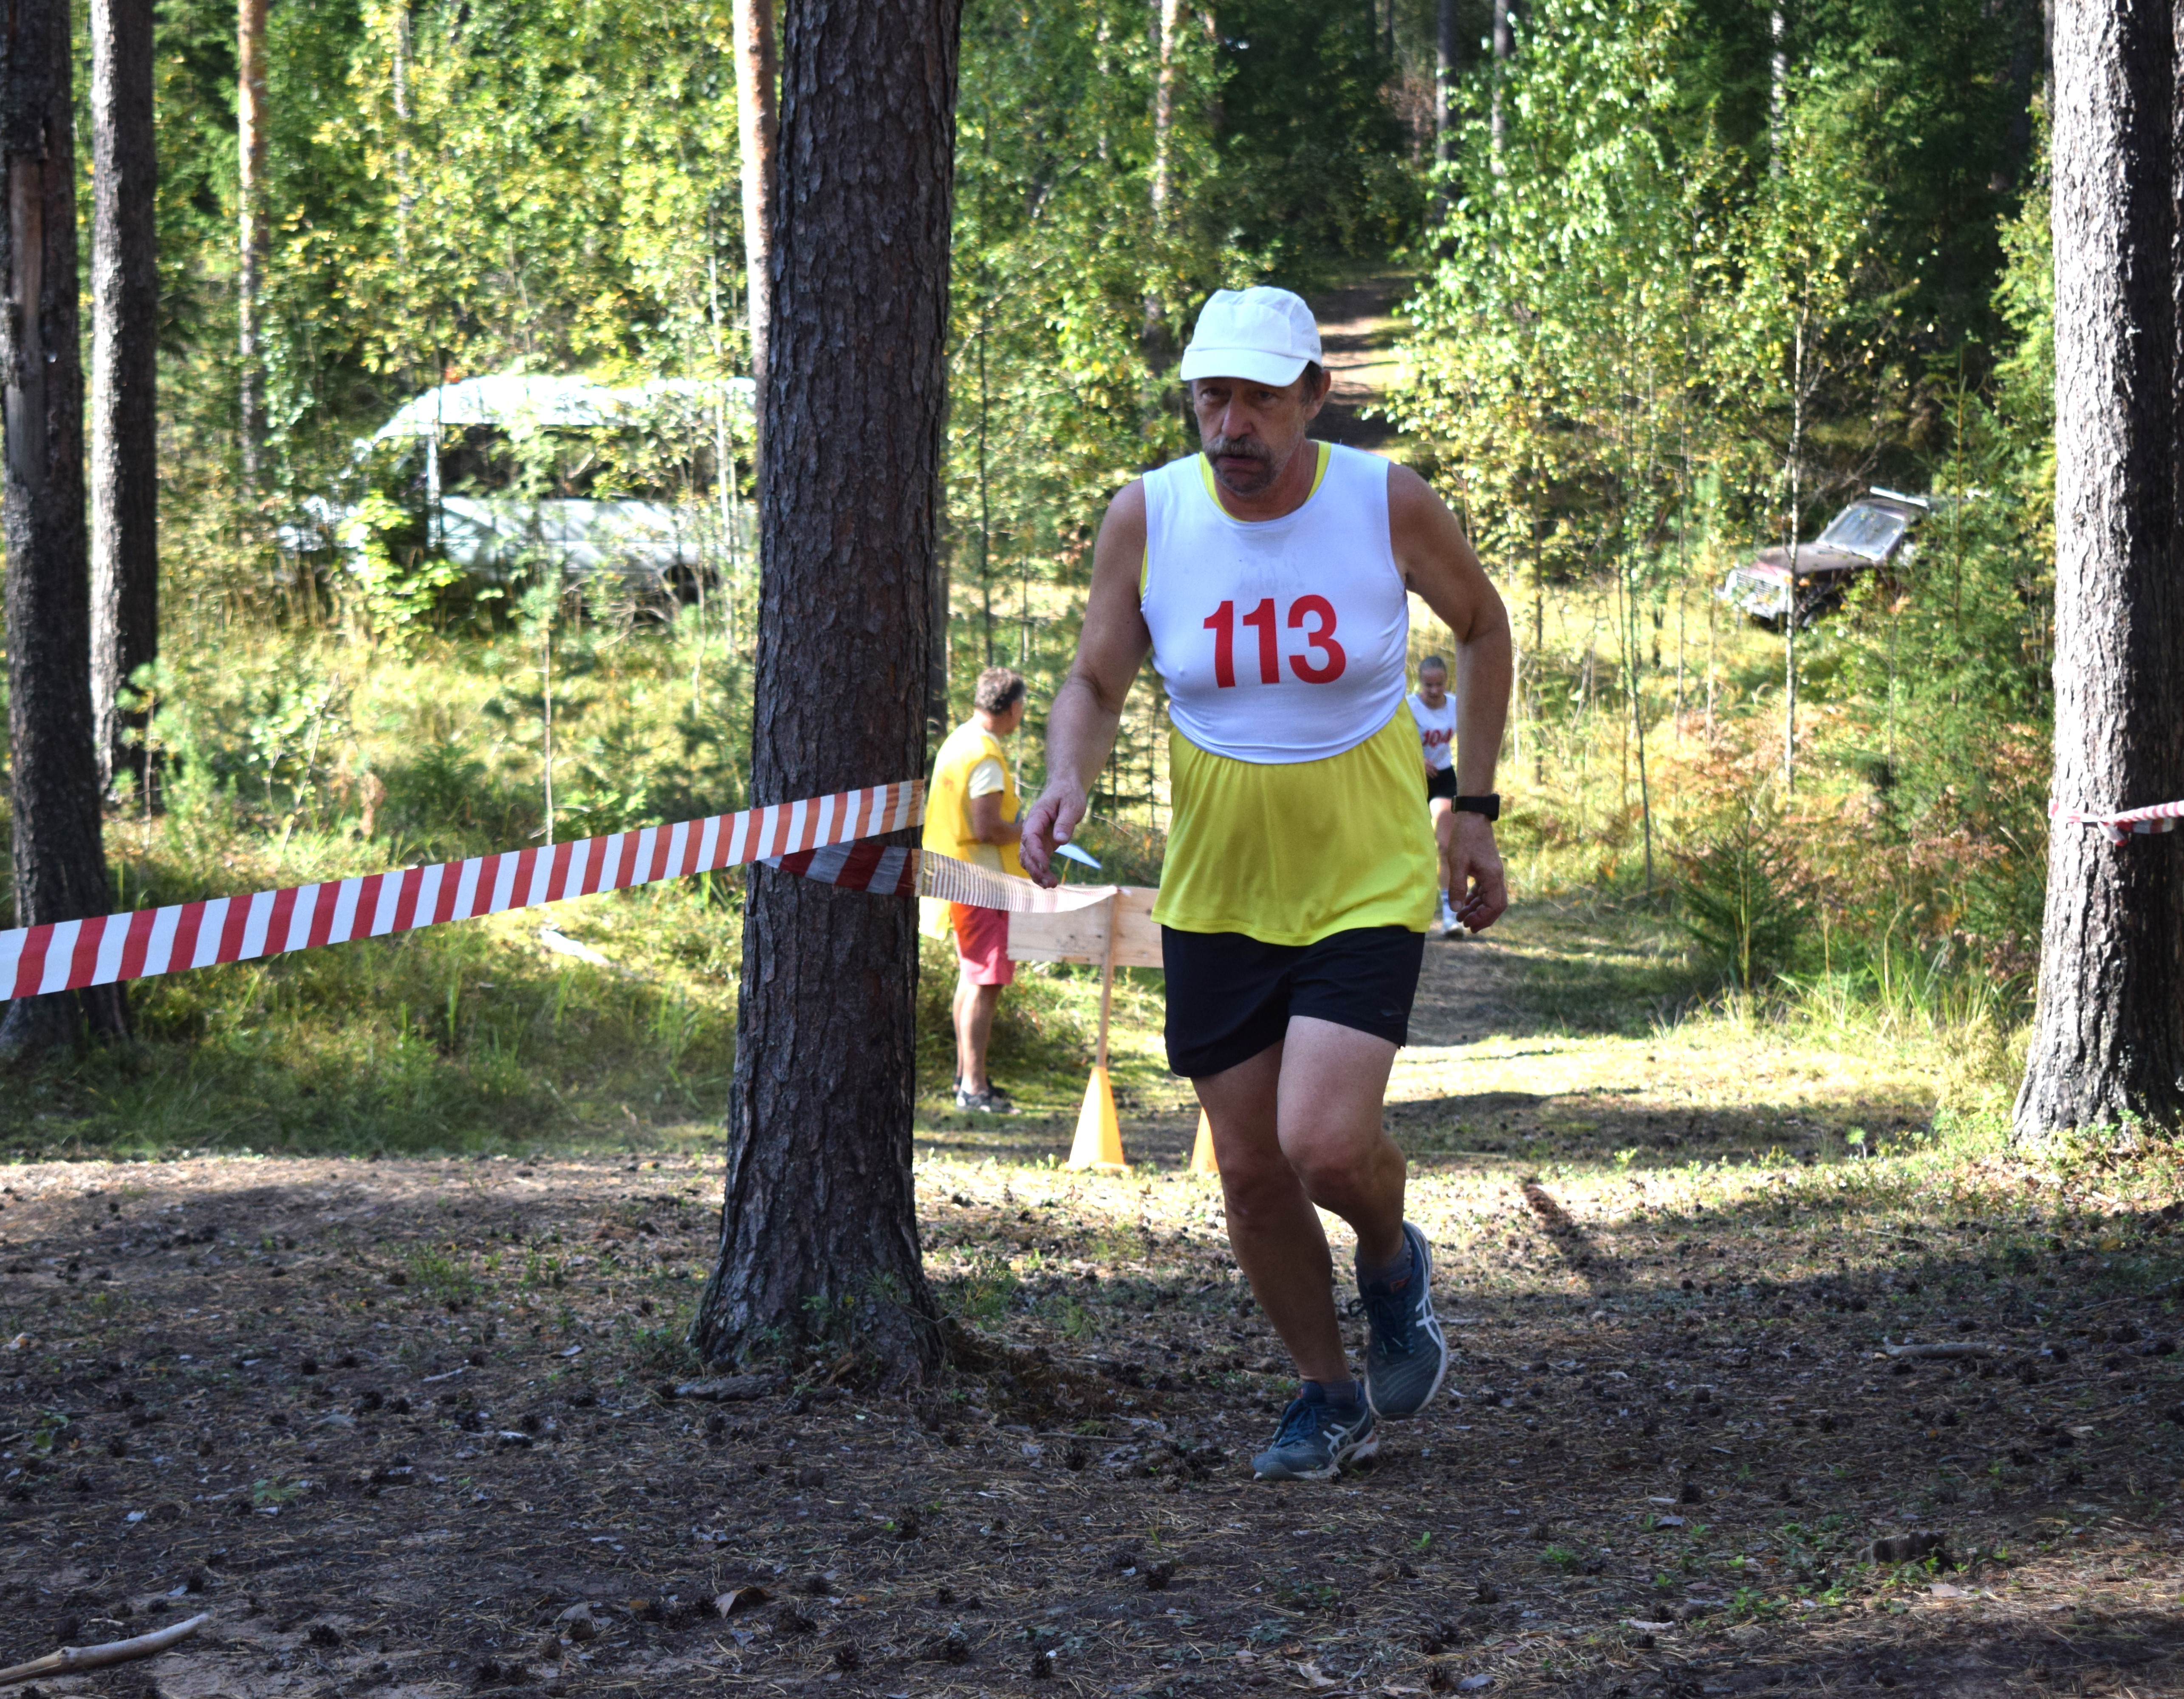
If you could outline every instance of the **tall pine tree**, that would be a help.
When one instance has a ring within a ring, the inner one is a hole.
[[[873,0],[855,8],[793,0],[784,8],[772,303],[763,412],[760,499],[763,560],[750,785],[755,801],[788,800],[922,773],[931,589],[939,545],[960,0]],[[913,907],[755,866],[747,907],[720,1259],[693,1325],[693,1343],[716,1362],[827,1334],[852,1341],[898,1379],[914,1379],[938,1362],[941,1343],[922,1267],[911,1172],[916,936]]]
[[[2184,797],[2184,515],[2178,482],[2184,461],[2184,359],[2179,351],[2179,92],[2172,10],[2151,0],[2085,0],[2055,14],[2053,156],[2057,490],[2053,801],[2061,807],[2112,811]],[[2051,839],[2036,1026],[2014,1119],[2020,1137],[2113,1125],[2135,1117],[2170,1129],[2184,1122],[2184,861],[2172,837],[2136,837],[2116,847],[2095,831],[2059,825]]]

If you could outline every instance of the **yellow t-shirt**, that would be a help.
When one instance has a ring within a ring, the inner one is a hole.
[[[1238,932],[1271,944],[1302,945],[1353,927],[1397,927],[1424,933],[1432,922],[1438,876],[1437,851],[1422,788],[1415,727],[1406,707],[1362,745],[1323,760],[1279,765],[1246,762],[1209,754],[1172,731],[1169,748],[1173,811],[1155,920],[1183,932]]]

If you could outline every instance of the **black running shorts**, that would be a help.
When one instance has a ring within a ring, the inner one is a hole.
[[[1452,766],[1433,771],[1427,776],[1426,790],[1429,799],[1446,799],[1452,802],[1457,795],[1456,774]]]
[[[1162,927],[1167,998],[1166,1041],[1171,1070],[1194,1079],[1226,1071],[1282,1041],[1293,1016],[1311,1017],[1403,1044],[1422,964],[1424,934],[1396,926],[1346,930],[1303,946],[1270,944],[1237,933],[1192,933]]]

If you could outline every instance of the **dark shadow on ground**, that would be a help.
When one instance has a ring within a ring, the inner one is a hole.
[[[2149,1695],[2179,1691],[2184,1625],[2172,1614],[2148,1611],[2082,1612],[2042,1624],[2027,1620],[2000,1624],[1948,1604],[1928,1603],[1914,1615],[1869,1621],[1814,1643],[1817,1635],[1771,1631],[1750,1644],[1679,1656],[1653,1649],[1595,1691],[1603,1699],[1696,1699],[1701,1695],[1809,1694],[1894,1690],[1925,1699],[1992,1699],[2003,1693]]]
[[[1067,1161],[1076,1134],[1074,1117],[1017,1116],[974,1119],[955,1116],[933,1117],[920,1126],[915,1140],[918,1152],[960,1159],[1030,1164]],[[1195,1111],[1123,1114],[1120,1122],[1125,1155],[1132,1164],[1162,1171],[1178,1170],[1188,1164],[1196,1135]]]
[[[1924,1132],[1931,1122],[1930,1104],[1920,1097],[1877,1095],[1791,1107],[1756,1103],[1708,1107],[1661,1106],[1644,1101],[1646,1088],[1634,1085],[1625,1093],[1592,1091],[1550,1095],[1511,1092],[1458,1094],[1389,1104],[1384,1122],[1413,1162],[1427,1169],[1556,1162],[1647,1167],[1707,1160],[1749,1160],[1775,1152],[1796,1162],[1844,1156],[1846,1130],[1864,1128],[1872,1140],[1890,1142]]]

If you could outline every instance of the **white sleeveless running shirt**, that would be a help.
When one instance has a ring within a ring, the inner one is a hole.
[[[1328,759],[1361,746],[1387,726],[1406,699],[1408,605],[1406,588],[1392,553],[1385,460],[1340,445],[1314,444],[1325,456],[1313,493],[1296,511],[1279,519],[1251,522],[1229,516],[1212,493],[1210,466],[1201,454],[1177,460],[1145,476],[1148,549],[1141,604],[1175,727],[1199,749],[1249,763],[1287,765]]]
[[[1454,695],[1446,694],[1440,709],[1428,707],[1420,694],[1413,692],[1406,699],[1418,731],[1424,765],[1438,772],[1450,770],[1453,764],[1453,743],[1456,728],[1456,710]]]

